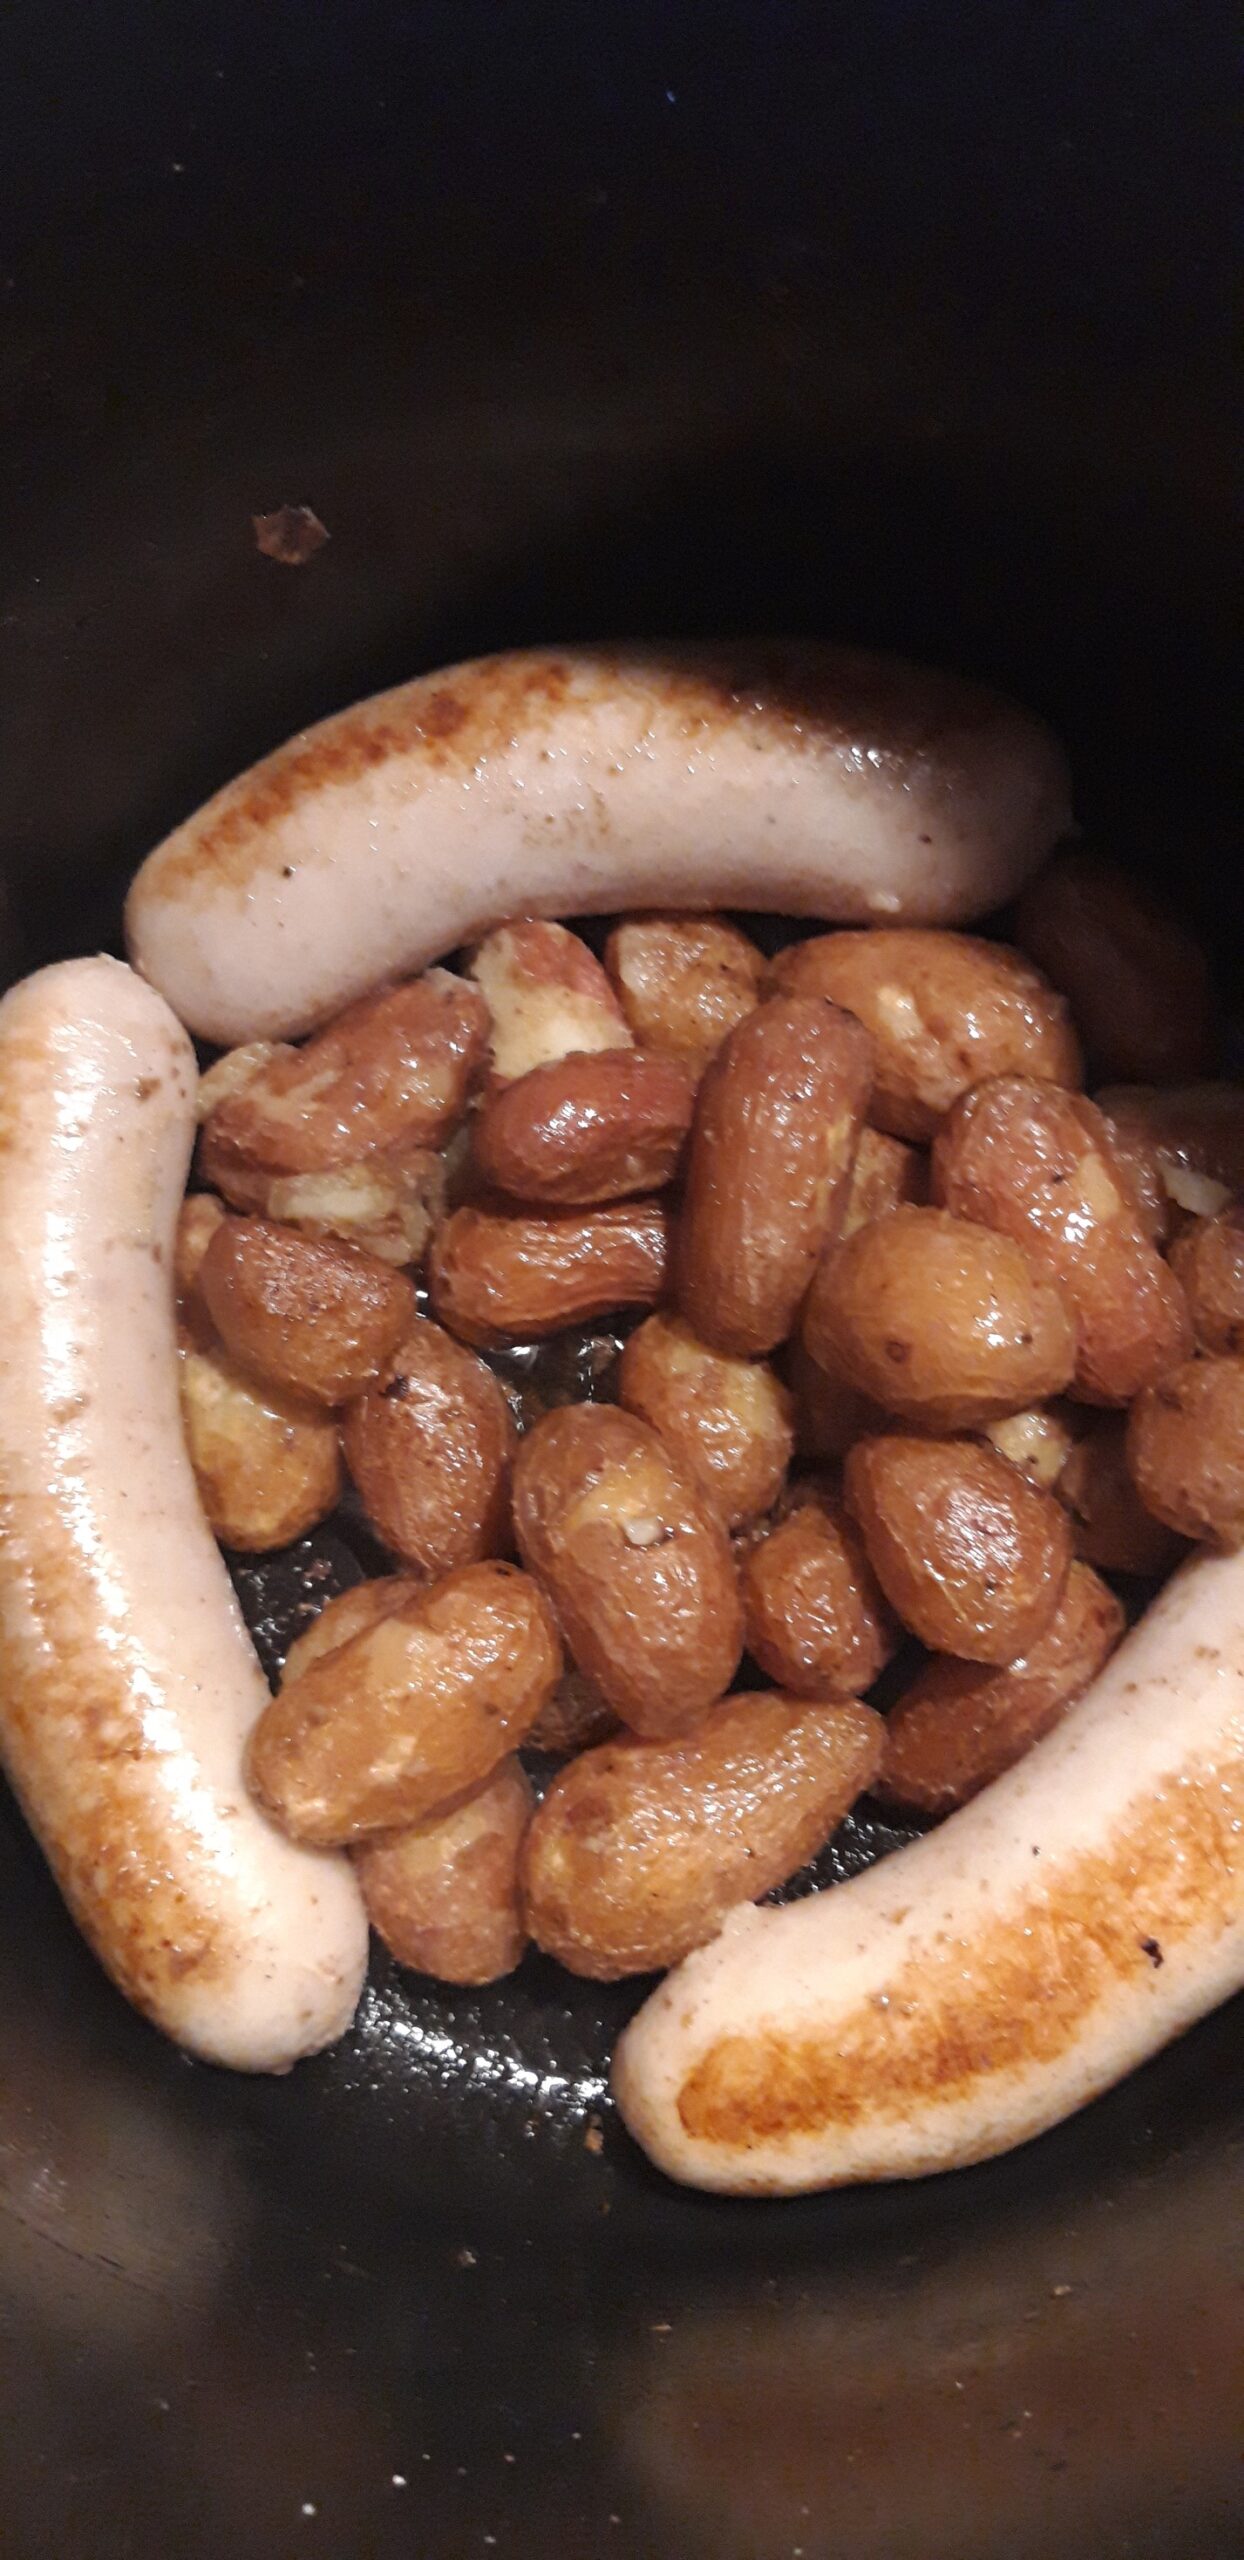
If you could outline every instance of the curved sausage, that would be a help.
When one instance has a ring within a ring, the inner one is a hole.
[[[1070,824],[1069,780],[1061,748],[1040,722],[984,688],[894,659],[799,642],[746,642],[727,647],[512,653],[429,675],[340,713],[296,737],[220,792],[148,857],[131,888],[127,914],[130,956],[195,1033],[226,1045],[305,1032],[384,979],[405,976],[511,912],[584,913],[648,906],[754,906],[833,921],[963,923],[1005,902],[1026,880]]]
[[[829,1893],[777,1911],[747,1908],[732,1915],[718,1939],[670,1974],[622,2036],[613,2083],[625,2122],[654,2160],[674,2177],[707,2189],[772,2194],[944,2170],[992,2156],[1038,2134],[1100,2093],[1244,1984],[1244,1556],[1194,1559],[1168,1585],[1071,1715],[1017,1767],[932,1834]]]
[[[302,1851],[270,1829],[242,1785],[242,1746],[269,1693],[198,1502],[180,1425],[172,1295],[172,1239],[193,1140],[195,1064],[188,1040],[162,1000],[121,964],[103,958],[53,966],[16,987],[0,1006],[0,1754],[77,1923],[120,1988],[159,2027],[202,2058],[245,2070],[279,2071],[336,2039],[349,2024],[363,1983],[367,1934],[359,1891],[345,1861]]]

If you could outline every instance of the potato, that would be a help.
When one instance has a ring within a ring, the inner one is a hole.
[[[1145,1507],[1183,1536],[1205,1541],[1225,1551],[1244,1544],[1244,1359],[1211,1356],[1187,1362],[1138,1397],[1127,1423],[1127,1464]]]
[[[1035,1268],[1015,1240],[935,1208],[905,1207],[864,1227],[825,1256],[812,1280],[802,1319],[803,1344],[812,1357],[908,1424],[943,1432],[975,1427],[1058,1393],[1072,1378],[1076,1360],[1075,1328],[1060,1291]]]
[[[1132,1190],[1101,1114],[1083,1098],[1023,1077],[1000,1077],[967,1093],[948,1117],[933,1149],[934,1190],[948,1210],[1016,1239],[1031,1262],[1062,1293],[1075,1321],[1078,1348],[1072,1392],[1085,1402],[1124,1405],[1144,1386],[1176,1366],[1191,1346],[1191,1326],[1181,1289],[1150,1242]]]
[[[186,1343],[181,1350],[179,1376],[182,1422],[199,1497],[213,1533],[226,1547],[262,1553],[291,1543],[327,1517],[340,1499],[342,1476],[338,1434],[334,1420],[310,1405],[251,1379],[220,1349]]]
[[[1051,1492],[1088,1421],[1085,1411],[1062,1402],[1022,1411],[986,1425],[983,1434],[996,1451],[1038,1487]]]
[[[1212,1061],[1215,1036],[1214,1002],[1207,954],[1167,901],[1101,856],[1078,844],[1062,847],[1022,893],[1015,914],[1015,940],[1069,1001],[1094,1072],[1103,1076],[1169,1083],[1203,1074]]]
[[[381,1372],[415,1312],[415,1292],[407,1277],[354,1248],[301,1235],[263,1220],[225,1217],[209,1239],[198,1273],[198,1292],[228,1351],[252,1374],[329,1408],[356,1394]]]
[[[1174,1532],[1144,1506],[1129,1471],[1126,1453],[1127,1417],[1112,1413],[1101,1416],[1068,1455],[1057,1482],[1056,1492],[1072,1517],[1075,1554],[1102,1570],[1151,1577],[1165,1575],[1178,1561],[1184,1549]]]
[[[701,1342],[683,1318],[658,1311],[637,1328],[624,1346],[618,1374],[618,1399],[622,1406],[652,1425],[733,1529],[770,1508],[779,1495],[794,1448],[791,1395],[767,1363],[722,1353]]]
[[[867,1559],[860,1533],[840,1500],[824,1485],[806,1483],[795,1489],[789,1513],[749,1548],[741,1564],[747,1650],[769,1678],[781,1688],[804,1698],[846,1698],[869,1689],[895,1650],[899,1633]]]
[[[509,1543],[510,1473],[517,1434],[504,1391],[486,1364],[435,1323],[415,1317],[394,1352],[381,1382],[349,1406],[341,1424],[346,1462],[369,1519],[383,1543],[404,1562],[431,1577],[504,1550]]]
[[[377,1151],[355,1163],[343,1164],[322,1172],[266,1177],[263,1195],[253,1204],[267,1216],[306,1234],[351,1244],[396,1268],[419,1263],[446,1206],[447,1172],[445,1158],[432,1150],[410,1146]]]
[[[487,1096],[474,1124],[472,1153],[480,1181],[520,1200],[550,1207],[595,1205],[662,1188],[677,1172],[691,1123],[696,1081],[681,1061],[628,1048],[573,1055],[538,1066]]]
[[[522,1885],[528,1926],[537,1943],[576,1973],[607,1981],[673,1963],[714,1935],[730,1908],[774,1889],[817,1851],[876,1773],[882,1749],[881,1719],[858,1702],[827,1705],[762,1693],[726,1698],[687,1739],[672,1744],[624,1740],[603,1745],[572,1762],[555,1780],[528,1831],[522,1858]]]
[[[700,1339],[725,1352],[743,1356],[767,1353],[786,1337],[819,1255],[840,1224],[871,1073],[871,1045],[863,1029],[844,1012],[813,997],[768,1000],[739,1024],[720,1047],[700,1086],[690,1144],[676,1258],[675,1292],[681,1311]]]
[[[670,1254],[670,1215],[661,1200],[641,1199],[592,1208],[542,1212],[518,1209],[489,1197],[460,1206],[440,1226],[431,1249],[428,1274],[434,1313],[452,1334],[477,1348],[492,1349],[537,1340],[628,1307],[653,1305],[665,1294]]]
[[[1031,1486],[989,1447],[967,1440],[915,1438],[894,1434],[859,1442],[845,1461],[847,1504],[860,1525],[870,1563],[888,1600],[903,1622],[932,1650],[990,1663],[1011,1663],[1043,1633],[1058,1605],[1072,1556],[1068,1517],[1053,1498]]]
[[[605,965],[634,1036],[642,1047],[670,1052],[686,1061],[698,1075],[726,1036],[758,1004],[767,967],[764,956],[746,936],[720,916],[657,914],[627,916],[611,933],[606,944]]]
[[[518,1859],[535,1798],[519,1761],[511,1755],[460,1805],[427,1821],[362,1843],[352,1857],[370,1923],[398,1963],[440,1980],[461,1985],[483,1985],[510,1974],[520,1962],[527,1940],[518,1887]]]
[[[548,1592],[574,1659],[627,1724],[647,1735],[670,1734],[694,1721],[727,1690],[740,1658],[743,1636],[741,1606],[728,1538],[719,1514],[659,1436],[642,1422],[610,1406],[582,1404],[546,1414],[522,1440],[514,1472],[514,1524],[522,1559]]]
[[[257,1721],[248,1748],[248,1782],[261,1805],[289,1835],[314,1847],[341,1845],[431,1818],[475,1788],[526,1736],[561,1674],[561,1652],[554,1620],[535,1582],[513,1566],[494,1562],[469,1565],[433,1584],[286,1683]]]
[[[220,1201],[213,1194],[191,1194],[181,1203],[174,1240],[174,1280],[179,1316],[197,1328],[202,1328],[207,1320],[198,1285],[202,1263],[216,1229],[227,1215]]]
[[[940,1656],[927,1662],[886,1717],[882,1768],[874,1790],[881,1801],[904,1813],[939,1817],[955,1810],[1017,1762],[1082,1695],[1122,1636],[1125,1620],[1121,1604],[1086,1563],[1072,1564],[1061,1601],[1047,1628],[1022,1658],[999,1668]]]
[[[334,1596],[289,1648],[280,1677],[283,1687],[359,1634],[419,1595],[420,1584],[408,1575],[389,1575],[359,1582]]]
[[[923,1205],[928,1200],[929,1164],[927,1152],[866,1125],[859,1133],[840,1232],[844,1240],[862,1226],[906,1204]]]
[[[1236,1200],[1213,1217],[1195,1222],[1174,1242],[1169,1261],[1187,1300],[1197,1341],[1202,1350],[1221,1355],[1244,1354],[1244,1202]]]
[[[1094,1098],[1120,1146],[1129,1151],[1139,1145],[1156,1153],[1168,1194],[1179,1209],[1198,1216],[1216,1214],[1234,1194],[1244,1193],[1244,1085],[1206,1080],[1183,1086],[1155,1087],[1138,1083],[1105,1086]]]
[[[490,1020],[491,1048],[490,1086],[493,1090],[547,1063],[570,1055],[632,1047],[631,1033],[606,974],[585,942],[559,922],[522,916],[503,923],[483,937],[468,960],[469,973],[485,999]]]
[[[1080,1048],[1063,998],[1015,951],[967,935],[930,929],[871,929],[827,934],[789,947],[774,963],[773,984],[786,995],[820,995],[843,1007],[867,1027],[875,1045],[875,1072],[868,1117],[874,1126],[899,1138],[920,1141],[931,1137],[958,1096],[985,1078],[1015,1072],[1070,1087],[1083,1082]]]

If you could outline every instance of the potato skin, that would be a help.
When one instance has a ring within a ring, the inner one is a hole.
[[[425,1822],[363,1842],[352,1857],[370,1923],[398,1963],[442,1981],[460,1985],[484,1985],[509,1975],[519,1963],[527,1943],[518,1885],[519,1854],[535,1801],[530,1783],[517,1758],[510,1756],[460,1805]]]
[[[786,993],[824,996],[853,1014],[867,1027],[875,1046],[875,1072],[868,1116],[874,1126],[904,1140],[928,1140],[961,1093],[986,1078],[1014,1071],[1072,1088],[1083,1083],[1082,1056],[1066,1003],[1022,955],[998,944],[943,930],[904,928],[834,932],[792,946],[774,962],[773,984]]]
[[[541,1065],[487,1097],[471,1133],[474,1162],[481,1181],[513,1198],[545,1206],[588,1206],[660,1189],[676,1174],[691,1122],[696,1080],[678,1060],[628,1049],[577,1054]]]
[[[467,967],[486,1002],[490,1025],[489,1091],[494,1091],[540,1066],[567,1056],[630,1047],[632,1034],[605,971],[584,940],[557,921],[521,916],[497,925],[476,944]]]
[[[489,1014],[478,989],[444,969],[432,968],[413,981],[355,1002],[300,1048],[283,1048],[240,1089],[226,1096],[209,1115],[200,1144],[200,1163],[205,1183],[232,1198],[231,1179],[325,1171],[384,1147],[437,1147],[448,1137],[463,1113],[486,1056]]]
[[[540,1212],[516,1209],[492,1198],[458,1208],[444,1221],[433,1240],[428,1268],[434,1314],[453,1335],[478,1349],[502,1348],[511,1342],[536,1340],[629,1306],[653,1306],[666,1292],[670,1245],[670,1215],[660,1200],[643,1199],[585,1209]]]
[[[383,1380],[347,1408],[342,1427],[345,1459],[368,1517],[384,1544],[405,1563],[429,1578],[503,1551],[508,1547],[510,1475],[517,1434],[501,1385],[485,1363],[433,1321],[415,1317],[395,1349]]]
[[[794,1450],[792,1398],[769,1364],[718,1352],[698,1338],[683,1317],[659,1311],[644,1321],[626,1341],[619,1366],[618,1401],[657,1431],[733,1529],[769,1509],[778,1498]]]
[[[1186,1363],[1136,1399],[1127,1426],[1127,1464],[1144,1506],[1181,1535],[1231,1552],[1244,1543],[1244,1359],[1209,1356]]]
[[[999,1668],[938,1656],[926,1663],[886,1718],[882,1768],[873,1790],[883,1802],[905,1813],[939,1817],[956,1809],[1018,1761],[1083,1694],[1121,1638],[1125,1622],[1122,1604],[1086,1563],[1073,1562],[1057,1612],[1024,1657]]]
[[[338,1593],[288,1649],[279,1685],[283,1687],[381,1619],[388,1616],[419,1594],[420,1584],[410,1576],[397,1574],[363,1580]]]
[[[179,1380],[183,1426],[199,1496],[213,1533],[227,1548],[264,1553],[291,1543],[328,1516],[340,1498],[342,1479],[339,1437],[334,1419],[319,1409],[249,1376],[219,1347],[198,1347],[188,1340],[181,1349]]]
[[[799,1486],[786,1516],[748,1549],[741,1566],[747,1651],[781,1689],[804,1698],[856,1697],[871,1686],[897,1647],[898,1629],[870,1566],[859,1531],[842,1502],[824,1484]]]
[[[1022,1077],[1000,1077],[967,1093],[948,1117],[933,1149],[934,1190],[946,1209],[1016,1239],[1031,1261],[1062,1294],[1076,1323],[1077,1357],[1072,1392],[1086,1402],[1120,1406],[1187,1356],[1192,1331],[1181,1289],[1149,1240],[1131,1183],[1101,1113],[1086,1099]]]
[[[1142,1501],[1127,1465],[1127,1416],[1108,1412],[1095,1419],[1092,1427],[1069,1452],[1056,1484],[1056,1492],[1072,1518],[1075,1554],[1100,1570],[1154,1578],[1171,1571],[1184,1550],[1174,1531],[1150,1511]]]
[[[905,1205],[925,1205],[928,1199],[929,1165],[927,1151],[906,1143],[866,1124],[859,1132],[855,1160],[851,1172],[840,1233],[844,1240],[864,1225]]]
[[[609,933],[604,962],[633,1034],[642,1047],[669,1052],[685,1060],[698,1076],[731,1030],[757,1006],[768,966],[761,951],[737,928],[721,917],[655,913],[628,916]]]
[[[963,1439],[921,1439],[894,1433],[859,1442],[847,1456],[844,1480],[847,1503],[861,1529],[870,1562],[889,1603],[910,1630],[934,1651],[1001,1665],[1014,1660],[1033,1644],[1053,1617],[1071,1564],[1071,1523],[1056,1500],[1032,1486],[988,1445]]]
[[[548,1605],[530,1577],[501,1562],[471,1564],[435,1583],[290,1681],[270,1703],[251,1734],[248,1779],[260,1803],[289,1835],[315,1846],[340,1845],[430,1818],[473,1789],[524,1739],[561,1673],[561,1647]]]
[[[692,1128],[676,1256],[675,1291],[680,1309],[699,1338],[724,1351],[742,1356],[768,1353],[787,1336],[822,1247],[837,1233],[871,1076],[871,1043],[857,1021],[816,997],[779,997],[763,1003],[728,1035],[703,1077]]]
[[[731,1695],[680,1743],[618,1740],[577,1758],[554,1781],[528,1832],[522,1856],[522,1886],[528,1926],[536,1942],[575,1973],[607,1981],[673,1963],[715,1934],[730,1908],[773,1889],[813,1856],[876,1773],[882,1751],[882,1719],[857,1701],[830,1705],[757,1692]]]
[[[1244,1201],[1234,1201],[1213,1217],[1196,1221],[1177,1238],[1171,1250],[1170,1265],[1186,1296],[1198,1346],[1205,1351],[1222,1356],[1244,1355]]]
[[[228,1351],[256,1376],[331,1409],[360,1392],[382,1369],[416,1311],[413,1284],[401,1273],[355,1247],[308,1237],[266,1220],[223,1217],[209,1239],[198,1270],[197,1290]]]
[[[605,1405],[571,1405],[547,1413],[521,1442],[514,1474],[514,1524],[521,1558],[548,1593],[572,1655],[624,1722],[642,1734],[669,1734],[690,1724],[724,1694],[737,1667],[742,1647],[742,1611],[728,1538],[719,1515],[656,1433],[629,1414]]]
[[[1165,900],[1093,850],[1077,845],[1061,848],[1022,893],[1015,912],[1015,940],[1070,1003],[1094,1073],[1103,1077],[1170,1084],[1203,1075],[1213,1061],[1215,1016],[1208,955]]]
[[[905,1207],[862,1228],[823,1259],[812,1282],[803,1316],[803,1342],[811,1357],[908,1424],[940,1432],[971,1429],[1057,1394],[1070,1383],[1076,1363],[1076,1330],[1060,1292],[1030,1262],[1015,1240],[935,1208]]]

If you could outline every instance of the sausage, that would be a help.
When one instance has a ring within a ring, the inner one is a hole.
[[[189,1041],[161,999],[121,963],[102,959],[61,963],[23,982],[0,1003],[0,1232],[0,1756],[78,1925],[121,1990],[155,2024],[200,2058],[242,2070],[283,2071],[345,2032],[363,1984],[367,1935],[360,1893],[346,1861],[300,1850],[271,1829],[243,1788],[242,1746],[269,1693],[195,1492],[179,1418],[173,1306],[173,1238],[194,1136],[195,1064]]]
[[[620,2039],[613,2083],[624,2121],[652,2158],[673,2177],[702,2188],[767,2195],[945,2170],[993,2156],[1038,2134],[1100,2093],[1244,1984],[1244,1556],[1195,1558],[1173,1578],[1073,1712],[1015,1768],[935,1832],[830,1892],[779,1911],[745,1908],[731,1915],[719,1937],[669,1975]]]
[[[803,642],[753,641],[728,646],[513,653],[431,674],[344,711],[299,735],[222,790],[150,855],[130,888],[127,917],[130,956],[193,1031],[225,1046],[306,1032],[382,981],[406,975],[518,909],[547,916],[644,908],[749,906],[846,922],[962,923],[1004,903],[1024,883],[1070,823],[1069,779],[1061,749],[1041,722],[984,688],[895,659]]]

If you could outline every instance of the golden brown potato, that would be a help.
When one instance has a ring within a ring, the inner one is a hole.
[[[926,1663],[886,1718],[882,1768],[874,1792],[884,1802],[905,1813],[940,1816],[955,1810],[1017,1762],[1083,1694],[1123,1635],[1124,1613],[1121,1604],[1085,1563],[1073,1563],[1055,1616],[1024,1657],[1000,1668],[939,1656]]]
[[[389,1575],[357,1582],[331,1599],[304,1633],[290,1646],[281,1675],[281,1686],[286,1685],[359,1634],[419,1595],[420,1585],[413,1577],[402,1575]]]
[[[1207,954],[1163,898],[1096,853],[1078,844],[1062,847],[1022,893],[1015,917],[1015,940],[1069,1001],[1094,1072],[1103,1076],[1168,1083],[1201,1075],[1212,1062],[1215,1036],[1214,1005]]]
[[[1181,1535],[1232,1551],[1244,1542],[1244,1359],[1213,1356],[1187,1362],[1139,1396],[1128,1419],[1127,1464],[1145,1507]]]
[[[248,1746],[248,1778],[257,1800],[289,1835],[316,1847],[340,1845],[429,1819],[475,1788],[524,1739],[561,1673],[561,1651],[552,1615],[535,1582],[513,1566],[493,1562],[468,1565],[427,1588],[289,1681],[260,1716]]]
[[[859,1530],[840,1500],[825,1486],[805,1483],[794,1490],[790,1511],[748,1549],[741,1566],[747,1650],[770,1679],[794,1696],[844,1699],[869,1689],[895,1650],[899,1633],[870,1565]]]
[[[859,1523],[870,1562],[886,1596],[902,1621],[932,1650],[987,1663],[1009,1663],[1028,1650],[1048,1625],[1060,1600],[1071,1558],[1070,1523],[1054,1498],[1034,1488],[989,1447],[967,1440],[914,1438],[895,1434],[857,1443],[845,1462],[847,1504]]]
[[[329,1408],[357,1394],[382,1371],[416,1311],[413,1287],[405,1276],[351,1247],[310,1238],[262,1220],[222,1218],[207,1245],[197,1276],[200,1296],[227,1349],[251,1374]]]
[[[184,1200],[179,1211],[174,1244],[174,1282],[180,1317],[202,1324],[206,1314],[199,1294],[198,1281],[203,1260],[216,1229],[224,1220],[226,1213],[219,1200],[209,1194],[193,1194]]]
[[[274,1063],[297,1055],[289,1043],[258,1040],[223,1053],[198,1079],[195,1107],[196,1121],[203,1127],[221,1103],[242,1092]]]
[[[941,1432],[972,1428],[1060,1392],[1070,1382],[1076,1363],[1076,1331],[1062,1296],[1013,1239],[935,1208],[905,1207],[865,1226],[825,1255],[814,1276],[802,1319],[802,1340],[811,1357],[908,1424]]]
[[[1184,1291],[1198,1344],[1204,1351],[1227,1356],[1244,1354],[1244,1202],[1236,1200],[1213,1217],[1195,1222],[1176,1240],[1170,1255],[1171,1267]]]
[[[840,1224],[871,1071],[871,1043],[856,1021],[816,998],[777,998],[757,1007],[723,1042],[701,1082],[692,1130],[676,1261],[676,1293],[681,1310],[701,1341],[743,1357],[769,1352],[788,1334],[820,1252]]]
[[[1016,951],[963,934],[927,929],[871,929],[830,933],[792,946],[774,962],[773,983],[786,994],[826,996],[865,1024],[875,1044],[875,1075],[867,1116],[876,1127],[902,1139],[929,1139],[959,1095],[986,1078],[1014,1072],[1073,1088],[1083,1081],[1079,1046],[1065,1000]]]
[[[618,1399],[622,1406],[653,1426],[733,1528],[769,1509],[779,1495],[794,1448],[791,1395],[767,1363],[718,1352],[698,1339],[683,1317],[658,1311],[629,1336],[619,1366]]]
[[[508,1545],[510,1471],[517,1438],[504,1390],[486,1364],[435,1323],[415,1317],[396,1348],[382,1382],[348,1406],[342,1424],[344,1456],[368,1517],[383,1543],[404,1562],[431,1578],[503,1550]]]
[[[857,1701],[833,1705],[764,1694],[725,1698],[690,1736],[675,1744],[618,1740],[577,1758],[555,1780],[528,1831],[522,1858],[522,1882],[528,1926],[537,1943],[576,1973],[607,1981],[673,1963],[715,1934],[730,1908],[774,1889],[817,1851],[876,1773],[882,1750],[881,1719]]]
[[[695,1720],[727,1689],[742,1650],[742,1612],[727,1534],[718,1513],[655,1431],[626,1413],[606,1405],[572,1405],[545,1414],[521,1443],[514,1473],[514,1519],[520,1554],[549,1593],[575,1662],[596,1683],[622,1720],[642,1734],[671,1734]]]
[[[362,1843],[352,1855],[370,1924],[400,1964],[448,1983],[480,1986],[510,1974],[520,1961],[527,1941],[518,1885],[519,1853],[533,1808],[533,1792],[518,1760],[511,1755],[460,1805],[427,1821]]]
[[[840,1233],[844,1240],[862,1226],[904,1205],[924,1205],[928,1200],[929,1166],[927,1152],[871,1127],[860,1129]]]
[[[986,1425],[983,1437],[1033,1484],[1046,1491],[1054,1490],[1066,1462],[1089,1420],[1084,1409],[1062,1402],[1022,1411]]]
[[[538,1212],[515,1210],[493,1200],[462,1206],[447,1218],[436,1234],[429,1259],[429,1279],[435,1315],[459,1339],[483,1349],[539,1339],[625,1308],[651,1306],[665,1293],[670,1249],[670,1215],[661,1201],[645,1199],[590,1209]]]
[[[1192,1331],[1181,1289],[1149,1241],[1136,1200],[1101,1114],[1083,1098],[1023,1077],[1003,1077],[976,1087],[955,1106],[933,1148],[934,1186],[941,1201],[954,1213],[1014,1238],[1069,1305],[1078,1333],[1074,1395],[1091,1403],[1120,1406],[1187,1356]]]
[[[722,917],[659,913],[627,916],[609,935],[604,961],[635,1039],[646,1049],[663,1050],[684,1058],[698,1075],[729,1033],[759,1002],[767,965],[762,952],[740,931]]]
[[[696,1080],[678,1060],[629,1048],[576,1054],[541,1065],[489,1094],[475,1121],[472,1150],[479,1179],[516,1199],[552,1207],[594,1205],[661,1188],[677,1171],[691,1122]]]
[[[1183,1553],[1181,1540],[1143,1504],[1128,1469],[1126,1453],[1127,1420],[1123,1414],[1103,1414],[1068,1455],[1057,1482],[1057,1494],[1071,1515],[1076,1555],[1102,1570],[1153,1578],[1170,1571]]]
[[[429,1149],[412,1147],[375,1151],[357,1163],[343,1164],[322,1172],[266,1178],[263,1197],[254,1204],[264,1215],[313,1237],[331,1238],[356,1247],[398,1268],[419,1263],[446,1205],[447,1177],[444,1157]]]
[[[1197,1216],[1216,1214],[1234,1194],[1244,1193],[1244,1085],[1222,1081],[1203,1081],[1183,1086],[1111,1085],[1094,1097],[1118,1144],[1129,1151],[1142,1146],[1156,1153],[1167,1192],[1178,1210]]]
[[[492,1087],[522,1077],[535,1068],[566,1055],[631,1047],[631,1032],[604,971],[584,941],[559,923],[524,916],[501,924],[482,939],[468,960],[469,973],[484,997],[490,1019]]]
[[[337,1506],[343,1481],[336,1423],[320,1410],[249,1377],[221,1350],[187,1345],[180,1354],[181,1417],[200,1499],[213,1533],[227,1546],[245,1551],[266,1551],[286,1545],[304,1535]]]
[[[486,1055],[488,1016],[478,989],[444,969],[433,969],[408,984],[359,1000],[298,1049],[283,1050],[256,1075],[217,1104],[204,1127],[200,1156],[205,1182],[230,1196],[230,1174],[293,1175],[354,1163],[375,1149],[436,1146],[447,1137],[461,1117]]]

